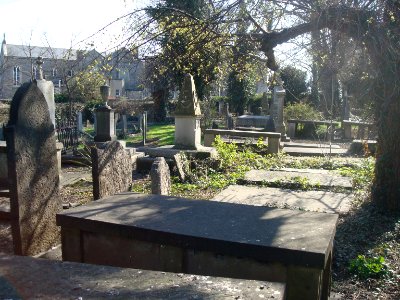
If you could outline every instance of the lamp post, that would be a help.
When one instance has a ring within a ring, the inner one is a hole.
[[[115,134],[116,130],[115,125],[115,116],[114,111],[107,103],[108,98],[110,93],[110,88],[107,84],[100,87],[100,91],[103,102],[104,102],[102,106],[96,109],[95,108],[96,123],[95,130],[96,134],[94,138],[94,142],[103,142],[112,141],[117,139]]]

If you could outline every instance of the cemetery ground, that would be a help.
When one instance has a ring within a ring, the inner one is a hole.
[[[264,152],[263,146],[259,144],[251,150],[247,148],[241,150],[231,145],[217,141],[217,148],[221,158],[219,162],[207,160],[198,161],[192,160],[188,161],[186,170],[188,175],[185,182],[181,182],[175,172],[172,178],[172,195],[190,198],[207,200],[212,198],[229,185],[236,184],[243,185],[248,184],[243,180],[246,172],[251,169],[279,169],[286,168],[335,170],[339,174],[352,177],[353,191],[353,200],[349,212],[340,214],[334,246],[333,275],[332,293],[335,299],[400,299],[400,221],[399,216],[391,216],[384,212],[379,212],[369,200],[369,189],[373,176],[373,168],[374,160],[370,158],[348,158],[340,157],[336,158],[320,157],[292,157],[281,154],[267,157],[259,154]],[[62,171],[65,184],[61,186],[60,195],[65,206],[73,206],[83,204],[93,200],[91,173],[91,169],[84,165],[64,165]],[[261,182],[262,187],[270,186],[310,191],[320,189],[319,186],[298,175],[289,182],[278,181],[273,183]],[[0,253],[12,254],[12,243],[9,225],[5,223],[0,223]],[[133,180],[133,191],[144,193],[150,193],[150,180],[147,174],[135,173]],[[149,143],[161,145],[164,141],[157,141],[155,137],[150,139]],[[327,188],[335,192],[350,192],[337,188]],[[285,209],[297,209],[287,205]],[[68,182],[68,178],[75,179]],[[158,130],[164,131],[161,126]]]
[[[266,158],[262,158],[250,151],[229,151],[227,144],[222,144],[220,151],[225,157],[226,163],[221,162],[224,172],[213,166],[215,170],[204,162],[198,162],[197,171],[192,173],[187,183],[181,183],[177,177],[173,177],[172,194],[178,196],[201,199],[210,199],[225,187],[231,184],[239,183],[243,177],[243,172],[251,167],[268,168],[294,167],[299,168],[334,169],[353,177],[354,197],[351,210],[347,213],[340,215],[335,241],[333,268],[333,282],[332,291],[336,297],[340,296],[344,299],[399,299],[400,295],[399,285],[400,281],[400,221],[398,217],[379,212],[369,200],[369,193],[368,188],[371,178],[373,163],[372,158],[324,158],[295,158],[283,155]],[[61,187],[61,195],[64,204],[82,204],[92,200],[92,185],[89,168],[85,166],[78,166],[69,165],[63,167],[63,175],[76,174],[78,179],[73,183]],[[2,253],[12,254],[12,243],[8,225],[3,222],[0,226],[0,248]],[[133,191],[149,193],[150,181],[148,175],[136,174],[133,183]],[[316,188],[299,178],[292,181],[291,189],[295,186],[301,190],[312,190]],[[234,168],[227,168],[230,159],[240,160],[242,167]],[[384,257],[384,262],[371,260],[375,258]],[[350,271],[351,264],[357,268],[355,272]]]

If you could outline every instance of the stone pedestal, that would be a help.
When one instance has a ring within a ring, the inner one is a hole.
[[[94,138],[95,142],[102,142],[113,141],[117,139],[115,133],[116,132],[114,110],[107,106],[103,106],[96,109],[95,112],[96,119],[95,126],[95,132],[96,134]]]
[[[201,138],[200,117],[192,116],[175,116],[175,148],[190,149],[198,149],[201,145]]]

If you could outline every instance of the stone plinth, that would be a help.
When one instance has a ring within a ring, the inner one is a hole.
[[[84,206],[74,208],[57,215],[57,222],[62,228],[62,246],[63,260],[128,267],[224,277],[285,282],[287,286],[287,299],[328,299],[329,292],[332,252],[333,243],[338,215],[224,203],[209,201],[193,200],[166,196],[125,193],[103,199]]]
[[[96,120],[95,125],[95,130],[96,134],[94,138],[95,142],[102,142],[113,141],[117,139],[116,135],[115,120],[114,110],[107,106],[103,106],[96,109],[95,112]]]
[[[201,136],[200,117],[186,116],[175,116],[175,148],[180,149],[191,149],[195,150],[201,147]]]

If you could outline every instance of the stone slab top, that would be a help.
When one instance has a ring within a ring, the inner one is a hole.
[[[215,196],[212,200],[216,201],[259,206],[265,206],[282,208],[297,209],[319,212],[332,213],[344,213],[349,212],[352,196],[344,193],[336,193],[325,191],[297,191],[286,189],[249,186],[235,185],[231,185]]]
[[[248,137],[257,136],[264,137],[277,138],[281,137],[281,133],[273,132],[263,132],[257,131],[237,130],[217,129],[205,129],[204,133],[206,134],[210,133],[216,135],[220,134],[218,135],[244,136]]]
[[[343,156],[348,154],[348,150],[346,149],[336,149],[334,148],[330,150],[329,148],[313,147],[314,148],[298,147],[284,147],[283,150],[286,154],[294,156],[326,156],[330,154],[337,156]]]
[[[279,170],[251,170],[246,172],[244,180],[250,183],[271,183],[278,182],[285,183],[296,182],[296,180],[305,178],[309,184],[318,186],[322,188],[337,187],[348,189],[352,189],[352,182],[350,177],[341,176],[333,171],[312,169],[298,169],[286,168]]]
[[[283,146],[286,147],[290,147],[309,148],[328,148],[332,147],[332,149],[341,149],[339,145],[335,144],[333,144],[330,146],[329,144],[325,144],[319,143],[321,144],[311,143],[304,143],[291,142],[287,143],[283,143]]]
[[[202,158],[217,158],[218,154],[215,148],[202,146],[196,150],[186,149],[182,149],[174,148],[174,145],[165,145],[167,146],[155,147],[138,147],[136,150],[140,152],[144,152],[145,154],[154,157],[173,158],[177,153],[183,152],[190,156]]]
[[[195,275],[120,268],[115,267],[56,261],[17,256],[8,256],[0,254],[0,299],[117,299],[261,299],[285,299],[285,284],[261,281],[232,279],[219,277],[201,276]]]
[[[330,125],[331,123],[336,126],[340,124],[339,122],[327,120],[308,120],[294,119],[290,119],[286,121],[289,123],[298,123],[307,124],[324,125]]]
[[[324,269],[329,254],[331,250],[338,217],[337,215],[244,205],[202,200],[193,200],[175,197],[134,193],[122,193],[93,202],[87,205],[70,209],[57,215],[57,225],[67,228],[75,228],[80,230],[120,236],[185,248],[212,252],[230,256],[252,258],[260,261],[275,262],[280,262],[287,265],[298,265]]]

